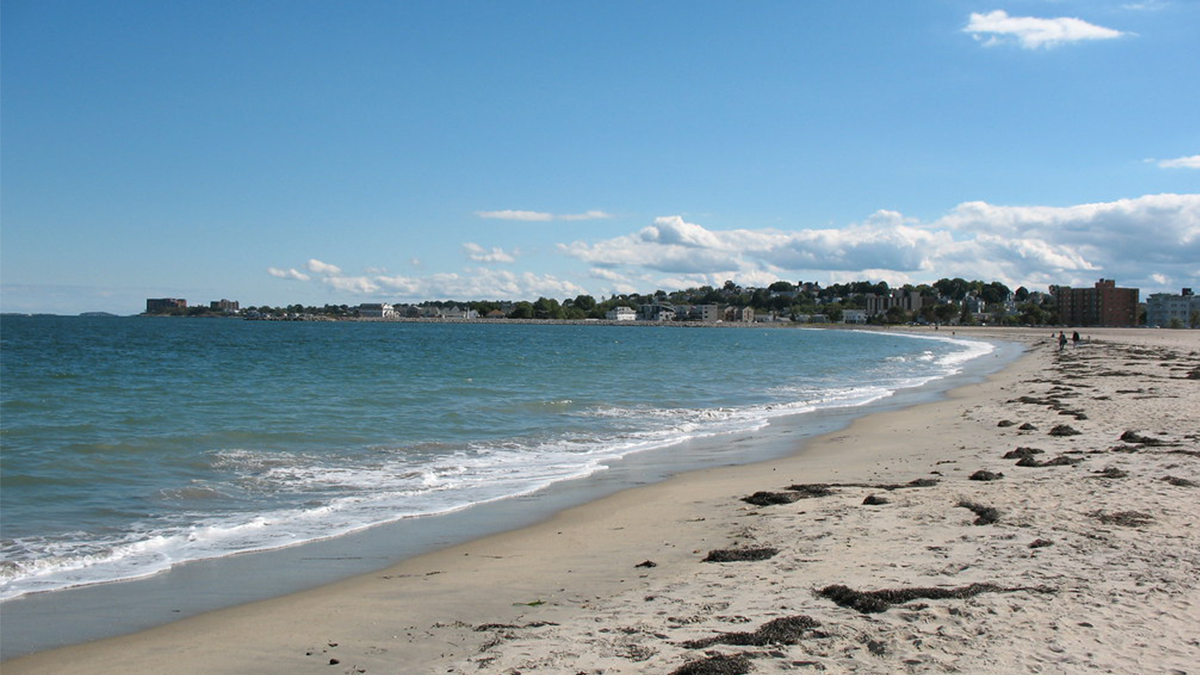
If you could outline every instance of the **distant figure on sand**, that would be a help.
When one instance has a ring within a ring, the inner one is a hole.
[[[1080,342],[1080,335],[1076,330],[1072,336],[1072,347],[1077,348]]]
[[[1058,345],[1059,351],[1063,350],[1067,342],[1067,339],[1064,332],[1060,331],[1058,338]]]

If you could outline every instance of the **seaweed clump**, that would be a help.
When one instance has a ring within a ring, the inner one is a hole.
[[[1054,426],[1048,433],[1052,436],[1062,437],[1079,435],[1082,433],[1068,425],[1063,424]]]
[[[1136,511],[1125,511],[1108,514],[1103,512],[1098,511],[1090,514],[1105,524],[1116,525],[1126,527],[1140,527],[1148,524],[1154,521],[1154,517],[1149,514]]]
[[[1018,459],[1022,460],[1027,459],[1032,459],[1035,455],[1044,453],[1044,451],[1036,448],[1028,447],[1019,447],[1004,454],[1002,459]]]
[[[1126,443],[1148,446],[1158,446],[1164,444],[1162,440],[1140,434],[1131,430],[1127,430],[1121,435],[1120,440]]]
[[[994,481],[1003,478],[1004,474],[1002,473],[985,470],[978,470],[969,477],[969,480],[978,481]]]
[[[994,524],[1000,519],[1000,511],[993,507],[987,506],[966,500],[961,500],[956,506],[968,509],[975,513],[977,517],[973,524],[978,526]]]
[[[797,499],[806,498],[813,498],[829,496],[836,492],[827,484],[797,484],[787,487],[786,489],[797,494]]]
[[[1184,478],[1167,475],[1161,479],[1173,486],[1182,487],[1196,487],[1200,486],[1194,481]]]
[[[801,498],[801,494],[794,492],[778,492],[760,491],[744,498],[741,500],[756,506],[767,506],[781,504],[786,504],[794,502]]]
[[[890,500],[884,497],[872,494],[867,496],[861,504],[870,506],[879,505],[884,505],[890,503]]]
[[[761,548],[729,549],[714,550],[709,552],[707,556],[703,559],[703,562],[732,562],[755,561],[765,560],[773,557],[780,551],[776,548],[770,547],[765,547]]]
[[[820,623],[808,616],[799,615],[773,619],[752,632],[735,632],[684,642],[682,646],[691,649],[703,649],[718,644],[738,646],[763,646],[779,644],[786,645],[796,644],[807,633],[820,626]]]
[[[1025,467],[1032,467],[1036,468],[1054,466],[1069,466],[1081,463],[1083,458],[1071,458],[1064,455],[1060,455],[1052,459],[1045,461],[1040,461],[1030,457],[1020,459],[1015,465]]]
[[[689,662],[672,671],[671,675],[743,675],[751,670],[750,661],[746,656],[739,654],[737,655],[719,655],[696,661]]]
[[[843,585],[830,585],[819,591],[820,595],[829,599],[841,606],[853,609],[862,613],[882,613],[892,606],[906,603],[918,599],[964,599],[986,592],[995,592],[1005,590],[1001,587],[991,583],[975,583],[967,586],[952,588],[926,588],[886,589],[871,591],[857,591]]]

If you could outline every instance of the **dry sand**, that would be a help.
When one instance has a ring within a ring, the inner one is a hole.
[[[1027,343],[1027,355],[983,383],[956,389],[944,401],[869,416],[809,444],[799,456],[753,465],[694,472],[569,510],[541,524],[414,559],[391,569],[307,592],[211,613],[137,634],[10,660],[3,673],[404,673],[982,673],[1200,673],[1200,332],[1092,329],[1090,342],[1059,352],[1047,330],[976,332]],[[712,551],[758,551],[761,560],[706,562]],[[795,489],[816,483],[828,484],[828,491]],[[972,480],[977,471],[992,472],[994,480]],[[759,506],[742,498],[766,492]],[[918,478],[938,481],[921,487],[907,485]]]

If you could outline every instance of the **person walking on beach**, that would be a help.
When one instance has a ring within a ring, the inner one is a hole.
[[[1058,338],[1058,346],[1060,352],[1064,349],[1067,342],[1067,339],[1064,332],[1060,331]]]
[[[1078,348],[1080,341],[1080,335],[1076,330],[1072,336],[1072,344],[1073,348]]]

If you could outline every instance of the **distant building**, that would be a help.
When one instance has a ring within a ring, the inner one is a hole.
[[[210,301],[210,310],[232,313],[238,312],[240,309],[240,303],[237,301],[231,301],[224,299],[217,301]]]
[[[637,313],[633,308],[620,306],[610,309],[606,314],[606,319],[614,321],[634,321],[637,317]]]
[[[867,324],[867,314],[866,310],[850,309],[843,310],[843,323],[850,324]]]
[[[665,322],[674,321],[676,317],[675,309],[672,306],[659,304],[649,304],[640,306],[639,312],[640,318],[646,321]]]
[[[187,299],[165,298],[158,299],[146,299],[146,314],[164,313],[176,309],[187,309]]]
[[[692,308],[691,316],[696,320],[704,322],[715,322],[723,319],[719,306],[715,304],[705,304],[701,305],[697,305]]]
[[[475,320],[479,317],[477,310],[459,307],[450,307],[448,308],[440,308],[436,316],[439,318]]]
[[[393,305],[386,303],[366,303],[360,305],[358,309],[359,316],[365,318],[378,318],[382,319],[395,318],[396,314]]]
[[[726,308],[724,315],[724,320],[728,322],[741,322],[750,323],[754,322],[754,309],[748,306],[742,307],[731,306]]]
[[[922,306],[922,298],[919,291],[906,291],[898,289],[885,296],[880,296],[873,294],[866,294],[866,310],[867,316],[874,316],[887,313],[890,308],[897,307],[909,312],[915,312],[920,310]]]
[[[1147,311],[1147,325],[1155,327],[1171,327],[1174,322],[1183,327],[1200,328],[1200,296],[1195,296],[1191,288],[1183,288],[1181,294],[1156,293],[1149,296],[1146,303]]]
[[[1115,280],[1100,279],[1093,288],[1054,287],[1053,293],[1057,301],[1059,320],[1062,324],[1087,327],[1094,326],[1124,327],[1137,325],[1137,315],[1140,289],[1115,287]]]

